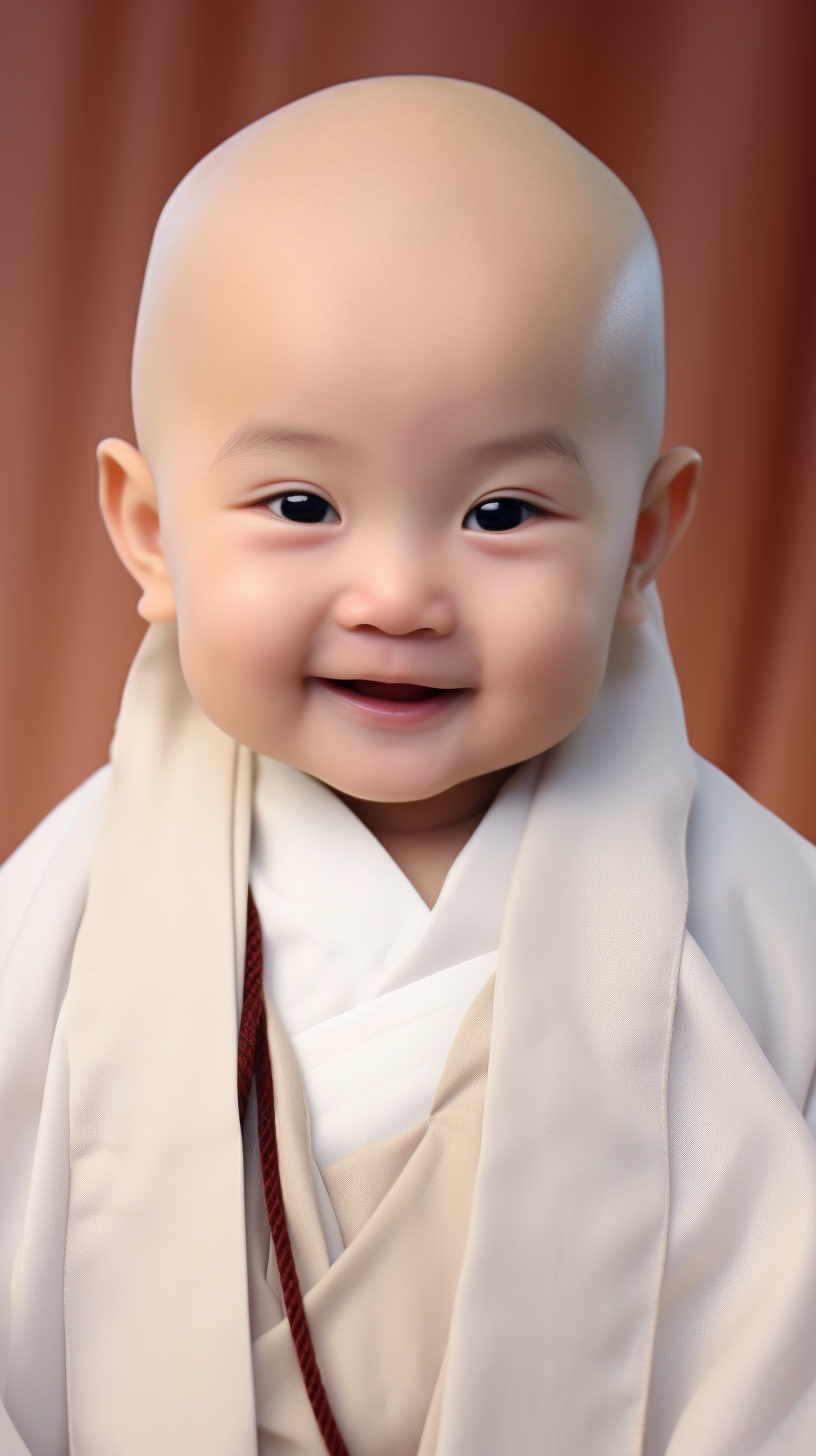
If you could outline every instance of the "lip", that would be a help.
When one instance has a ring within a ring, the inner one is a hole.
[[[467,690],[438,688],[423,684],[365,679],[346,680],[327,678],[316,678],[312,680],[339,704],[368,721],[382,724],[412,726],[430,721],[443,715],[455,704],[459,703]]]

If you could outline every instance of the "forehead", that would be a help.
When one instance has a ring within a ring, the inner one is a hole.
[[[308,110],[288,136],[289,118],[229,143],[187,178],[158,229],[145,286],[134,360],[136,423],[161,419],[162,430],[189,407],[213,422],[274,409],[313,409],[366,422],[455,414],[456,409],[542,407],[574,432],[606,372],[598,366],[615,330],[605,327],[622,264],[639,226],[634,201],[612,174],[541,118],[501,126],[457,114],[425,122],[414,106],[408,119],[388,113],[382,127],[368,114],[331,128]],[[547,129],[543,147],[537,123]]]
[[[282,388],[332,390],[344,398],[359,393],[370,401],[435,399],[443,407],[453,394],[478,395],[496,388],[555,390],[560,398],[587,382],[587,361],[614,278],[610,255],[582,237],[582,220],[552,214],[536,199],[520,197],[513,212],[495,206],[447,208],[433,200],[413,207],[334,212],[307,192],[287,217],[254,198],[241,198],[207,222],[178,275],[171,309],[177,324],[169,341],[182,380],[197,393],[235,401]]]

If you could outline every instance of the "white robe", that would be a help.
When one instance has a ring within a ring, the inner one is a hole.
[[[453,1314],[438,1456],[524,1456],[537,1449],[564,1456],[810,1456],[816,1437],[816,1145],[810,1131],[816,1058],[816,852],[687,749],[671,663],[655,616],[647,628],[618,637],[600,698],[582,726],[548,759],[516,860],[502,930],[482,1146],[464,1266]],[[234,1104],[234,1048],[242,953],[240,906],[248,878],[247,758],[200,721],[173,679],[172,734],[154,729],[169,773],[196,785],[186,836],[217,876],[205,886],[192,874],[179,887],[179,915],[155,932],[142,910],[179,862],[170,819],[156,841],[147,818],[127,850],[140,873],[118,877],[110,858],[118,806],[128,801],[130,768],[117,768],[104,797],[87,785],[38,830],[39,875],[25,846],[0,875],[0,1313],[8,1411],[0,1430],[2,1456],[62,1456],[67,1449],[65,1346],[75,1456],[252,1453],[254,1433],[243,1245],[240,1148]],[[147,644],[131,685],[164,680],[168,633]],[[91,891],[66,999],[62,1000],[90,878]],[[133,763],[149,736],[142,723],[128,750]]]
[[[386,850],[346,805],[322,784],[282,764],[260,758],[256,773],[250,879],[263,930],[265,990],[291,1039],[300,1069],[310,1115],[311,1147],[319,1167],[325,1168],[368,1144],[385,1139],[426,1119],[455,1034],[474,997],[495,970],[507,890],[542,760],[532,760],[511,775],[453,865],[431,910]]]

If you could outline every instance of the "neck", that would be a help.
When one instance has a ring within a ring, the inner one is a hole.
[[[339,795],[384,846],[429,906],[435,903],[451,865],[485,814],[499,789],[517,766],[513,765],[464,782],[428,799],[403,803],[375,802],[344,795]]]

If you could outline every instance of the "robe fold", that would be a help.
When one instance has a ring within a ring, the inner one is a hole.
[[[816,1145],[812,1132],[816,1059],[816,852],[691,753],[655,596],[650,622],[616,635],[605,683],[585,722],[546,758],[514,864],[501,931],[487,1066],[465,1050],[493,983],[479,993],[451,1047],[430,1121],[325,1166],[322,1179],[346,1248],[330,1263],[303,1095],[292,1046],[276,1023],[287,1213],[324,1379],[353,1453],[368,1449],[366,1400],[393,1400],[408,1451],[427,1456],[529,1456],[810,1456],[816,1439]],[[235,1062],[252,811],[253,758],[202,717],[183,685],[172,627],[150,629],[126,688],[110,769],[62,804],[0,873],[0,1346],[4,1400],[0,1424],[1,1456],[172,1456],[250,1456],[257,1451],[308,1450],[310,1412],[294,1379],[263,1241],[237,1114]],[[438,1191],[449,1175],[457,1188],[447,1250],[440,1236]],[[465,1066],[469,1095],[446,1098],[446,1079]],[[413,1200],[430,1220],[414,1254]],[[420,1291],[435,1278],[433,1310]]]
[[[468,1225],[480,1138],[492,1014],[492,977],[474,1000],[457,1033],[435,1095],[429,1119],[385,1141],[366,1146],[331,1166],[324,1174],[346,1250],[330,1268],[310,1178],[308,1125],[301,1099],[288,1097],[276,1115],[283,1193],[310,1330],[335,1416],[353,1456],[432,1456],[436,1443],[445,1351]],[[260,1456],[320,1452],[322,1448],[285,1319],[254,1148],[258,1122],[249,1114],[245,1129],[250,1307]],[[273,1016],[269,1040],[279,1083],[297,1088],[297,1066],[281,1026]]]
[[[308,1104],[312,1152],[320,1169],[427,1118],[455,1032],[476,994],[495,971],[507,890],[541,766],[540,758],[528,761],[508,778],[451,868],[431,909],[381,844],[352,811],[325,786],[288,766],[258,757],[253,800],[253,846],[250,862],[251,888],[262,923],[265,992],[292,1041]]]

